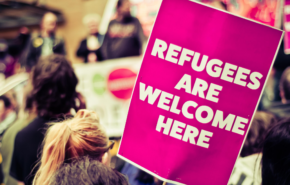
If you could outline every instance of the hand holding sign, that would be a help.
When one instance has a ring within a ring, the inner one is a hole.
[[[144,170],[168,182],[199,185],[226,185],[250,124],[263,88],[280,42],[283,32],[279,30],[260,24],[187,0],[163,0],[154,28],[151,35],[135,87],[119,152],[120,157],[138,166]]]

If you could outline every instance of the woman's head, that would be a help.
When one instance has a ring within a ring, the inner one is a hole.
[[[74,161],[70,163],[66,163],[61,166],[56,172],[53,176],[49,184],[50,185],[128,185],[128,182],[125,176],[118,172],[104,165],[100,162],[96,160],[93,160],[87,156]]]
[[[58,169],[64,162],[70,162],[76,159],[78,159],[84,156],[88,156],[93,159],[100,161],[104,163],[109,163],[108,154],[108,138],[105,132],[100,126],[99,122],[98,117],[95,112],[91,111],[84,110],[80,110],[73,119],[69,119],[62,122],[56,123],[52,123],[48,129],[45,136],[42,155],[40,162],[40,166],[34,180],[34,184],[37,185],[41,184],[46,185],[49,183],[50,178]]]
[[[69,112],[71,108],[75,106],[75,98],[77,97],[76,88],[78,80],[71,65],[64,56],[53,54],[40,59],[33,70],[32,77],[32,83],[33,89],[31,95],[33,98],[36,105],[38,114],[41,116],[56,116],[60,114],[65,114]]]
[[[273,127],[268,133],[265,138],[262,154],[262,185],[290,185],[290,118],[282,121]]]

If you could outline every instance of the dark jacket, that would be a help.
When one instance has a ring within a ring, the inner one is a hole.
[[[273,113],[278,119],[279,120],[286,118],[289,118],[290,116],[290,101],[289,101],[285,104],[284,104],[281,102],[274,102],[270,107],[265,110],[266,111]]]
[[[29,45],[26,62],[26,64],[25,66],[30,69],[36,64],[38,60],[41,55],[42,48],[43,44],[43,39],[41,36],[37,36],[39,37],[34,38]],[[52,36],[53,42],[53,53],[65,55],[65,47],[64,40],[61,38],[57,38],[59,37]]]
[[[87,63],[88,61],[88,55],[92,52],[94,52],[96,54],[97,58],[98,61],[102,61],[103,60],[103,56],[102,55],[100,49],[98,49],[94,51],[90,51],[87,47],[87,39],[83,39],[85,40],[82,40],[76,54],[79,58],[80,57],[84,58],[84,62]],[[98,34],[97,37],[99,41],[99,42],[102,46],[103,38],[104,40],[104,35],[102,35]]]
[[[19,57],[22,53],[23,51],[26,47],[27,46],[30,39],[30,34],[22,34],[20,33],[17,37],[17,38],[13,40],[11,44],[9,46],[9,50],[8,50],[10,55],[14,57]]]
[[[121,21],[115,20],[113,20],[109,23],[108,30],[105,36],[104,41],[101,47],[102,54],[105,60],[106,59],[110,59],[126,57],[133,56],[137,56],[141,55],[142,46],[146,38],[145,38],[142,27],[138,19],[134,17],[128,17]]]

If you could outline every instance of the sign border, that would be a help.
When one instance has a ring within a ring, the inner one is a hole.
[[[216,8],[204,3],[195,1],[196,0],[187,0],[194,3],[195,3],[214,9],[234,16],[265,26],[282,32],[280,40],[277,47],[276,52],[273,58],[272,63],[269,69],[268,74],[267,76],[260,95],[255,110],[251,119],[249,123],[249,126],[245,135],[243,142],[241,146],[243,146],[246,139],[246,137],[252,124],[252,121],[256,112],[263,93],[267,82],[270,75],[270,71],[271,71],[279,50],[279,46],[280,46],[284,36],[285,31],[279,29],[263,23],[244,17],[234,14],[225,10],[220,9]],[[173,183],[179,185],[187,185],[182,183],[166,179],[154,173],[139,165],[128,159],[120,154],[119,155],[119,151],[121,147],[122,141],[122,137],[120,143],[117,154],[117,158],[118,157],[131,164],[146,172],[151,175],[168,183]],[[157,17],[158,19],[159,12],[163,2],[163,0],[162,0],[155,20],[149,37],[148,38],[148,42],[150,40],[156,21]],[[133,91],[131,95],[129,108],[128,115],[130,110],[131,105],[132,97],[134,93],[136,84],[139,76],[139,73],[138,73],[134,87]],[[145,51],[142,57],[142,61],[140,69],[141,70],[143,63],[145,55],[147,51],[148,44],[149,43],[147,43]],[[239,152],[235,161],[236,162],[240,155],[240,153],[242,149],[242,147],[241,147]],[[123,134],[124,133],[126,125],[125,123],[125,126],[123,130]],[[232,173],[234,169],[234,165],[232,168]],[[228,183],[230,179],[230,177],[229,176]],[[127,114],[127,118],[128,120],[128,116]]]

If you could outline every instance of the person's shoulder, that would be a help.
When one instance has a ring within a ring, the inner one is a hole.
[[[140,22],[138,18],[133,16],[131,17],[133,21],[137,21]]]
[[[36,118],[30,122],[27,126],[18,132],[16,138],[25,140],[28,137],[26,136],[30,136],[36,133],[43,127],[45,122],[47,121],[40,117],[38,117]]]
[[[114,19],[110,21],[109,24],[114,24],[112,23],[120,22],[116,20],[118,19]]]
[[[272,103],[269,107],[265,108],[265,110],[263,111],[269,112],[273,114],[278,118],[280,119],[281,118],[286,118],[290,117],[290,102],[285,103],[285,104],[281,102],[276,102]]]
[[[138,18],[132,16],[132,22],[140,24],[140,22]]]
[[[114,19],[110,21],[108,27],[109,27],[115,24],[119,23],[120,22],[115,19]]]
[[[54,43],[55,45],[64,44],[65,41],[63,37],[61,36],[55,36],[54,39]]]
[[[80,43],[82,44],[86,44],[87,40],[87,38],[83,38],[85,39],[82,39]]]

